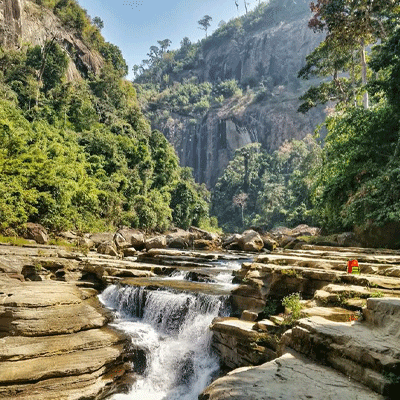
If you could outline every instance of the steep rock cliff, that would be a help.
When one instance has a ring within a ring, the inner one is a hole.
[[[40,6],[29,0],[0,0],[0,45],[7,47],[20,47],[25,43],[29,43],[33,45],[42,45],[47,40],[51,40],[54,36],[57,41],[66,51],[70,58],[70,62],[67,73],[67,79],[71,81],[76,79],[80,79],[81,76],[78,70],[85,72],[91,71],[95,73],[99,72],[103,64],[103,60],[100,54],[83,43],[79,37],[64,27],[58,17],[50,10]]]
[[[298,72],[305,63],[305,57],[319,44],[323,37],[312,32],[307,25],[310,14],[307,0],[299,0],[294,13],[289,7],[294,1],[286,0],[280,8],[271,8],[271,22],[256,30],[222,40],[204,43],[194,67],[189,70],[185,70],[179,75],[174,74],[173,79],[178,81],[195,76],[201,82],[208,81],[216,83],[229,79],[236,79],[244,89],[243,97],[235,100],[229,99],[221,106],[212,107],[200,120],[187,115],[172,114],[165,118],[153,119],[153,126],[161,130],[174,146],[180,158],[182,165],[192,167],[197,181],[206,183],[208,187],[212,187],[233,156],[236,149],[253,142],[259,142],[268,150],[275,150],[285,141],[293,138],[302,139],[322,122],[325,116],[322,109],[313,110],[306,115],[298,113],[299,97],[308,85],[297,78]],[[256,94],[260,87],[266,95],[259,99]],[[251,86],[254,90],[246,90]]]

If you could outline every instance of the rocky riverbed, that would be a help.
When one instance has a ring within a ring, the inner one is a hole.
[[[190,327],[198,309],[207,331],[210,325],[210,359],[199,365],[207,365],[201,385],[193,385],[195,350],[188,350],[189,357],[179,361],[184,373],[179,385],[192,385],[194,392],[185,392],[185,398],[192,400],[193,393],[200,394],[200,399],[255,399],[332,398],[367,399],[396,398],[399,389],[400,359],[400,253],[396,251],[315,246],[303,243],[296,250],[279,248],[259,254],[235,251],[151,248],[126,252],[133,245],[130,239],[129,245],[116,247],[116,255],[45,245],[31,244],[23,247],[0,245],[0,399],[100,399],[131,390],[149,374],[150,356],[136,346],[131,334],[110,324],[116,316],[114,308],[107,310],[99,301],[98,294],[107,287],[141,289],[148,293],[166,293],[177,308],[170,307],[168,312],[173,321]],[[146,319],[155,324],[171,323],[145,313],[146,299],[152,298],[154,311],[154,295],[130,296],[131,302],[140,301],[142,306],[130,305],[130,312],[140,323]],[[302,309],[300,319],[294,320],[281,304],[283,297],[300,292]],[[346,270],[346,261],[351,258],[359,259],[361,275],[349,275]],[[216,355],[222,368],[218,380],[213,362]],[[164,330],[161,343],[169,342]],[[199,307],[201,303],[210,304],[209,308]],[[180,293],[187,297],[176,300]],[[208,339],[204,337],[202,342],[205,347]],[[217,299],[225,304],[216,306]]]

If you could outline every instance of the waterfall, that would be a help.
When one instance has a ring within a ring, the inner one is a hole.
[[[223,296],[216,296],[201,294],[179,293],[166,290],[151,290],[141,287],[119,287],[114,285],[109,287],[101,294],[100,299],[104,305],[115,312],[116,320],[112,325],[130,335],[137,356],[134,362],[134,368],[137,375],[137,379],[129,394],[120,394],[112,396],[112,400],[196,400],[203,389],[207,386],[218,371],[219,367],[218,359],[211,352],[211,334],[208,328],[213,319],[219,315],[228,315],[227,298]]]

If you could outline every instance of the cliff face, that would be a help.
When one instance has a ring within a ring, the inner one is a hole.
[[[203,49],[195,68],[189,71],[183,71],[181,77],[197,76],[200,81],[209,81],[214,83],[229,79],[236,79],[244,88],[261,81],[265,96],[260,99],[251,94],[248,90],[240,100],[229,100],[220,107],[211,109],[201,120],[196,122],[193,117],[173,114],[167,119],[153,124],[155,128],[160,129],[174,146],[180,158],[182,165],[192,167],[197,181],[206,183],[208,187],[212,187],[234,154],[235,150],[251,142],[260,142],[267,150],[275,150],[285,141],[293,138],[301,139],[314,130],[317,125],[323,121],[324,115],[321,108],[303,115],[296,111],[300,103],[298,98],[305,90],[306,84],[296,77],[305,62],[305,57],[322,41],[322,36],[314,33],[308,28],[307,23],[309,18],[308,3],[304,1],[302,12],[285,20],[249,34],[221,41],[218,45]]]
[[[43,45],[46,40],[51,40],[54,36],[58,43],[63,46],[69,56],[71,61],[67,73],[67,79],[71,81],[81,77],[77,67],[82,71],[90,71],[97,73],[103,65],[103,60],[99,53],[88,48],[77,36],[65,29],[57,16],[51,11],[29,0],[0,0],[0,45],[7,47],[21,47],[23,43],[29,43],[33,45]]]
[[[21,35],[22,31],[22,20],[21,15],[23,8],[23,4],[24,0],[0,0],[0,34],[1,44],[7,46],[14,45],[18,43],[18,39]]]

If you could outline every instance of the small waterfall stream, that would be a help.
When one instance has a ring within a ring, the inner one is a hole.
[[[219,369],[218,358],[211,352],[211,334],[209,327],[215,316],[229,316],[228,296],[222,296],[197,293],[178,292],[171,290],[150,290],[143,287],[126,286],[122,287],[114,285],[109,287],[100,295],[100,299],[106,307],[114,311],[115,315],[114,327],[128,334],[136,351],[140,356],[134,363],[137,379],[129,394],[117,394],[110,398],[114,400],[197,400],[198,396],[217,374]],[[216,284],[232,285],[232,271],[241,267],[239,262],[216,263],[215,267],[223,270],[214,276]],[[172,279],[185,279],[185,273],[177,273]]]

